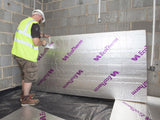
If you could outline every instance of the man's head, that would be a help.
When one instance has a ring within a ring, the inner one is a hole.
[[[36,9],[32,11],[32,18],[33,18],[40,23],[44,23],[45,22],[45,18],[44,14],[41,10],[37,9]]]

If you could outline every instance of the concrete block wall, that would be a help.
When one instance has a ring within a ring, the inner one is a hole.
[[[152,39],[152,35],[153,5],[153,0],[102,0],[101,7],[101,23],[98,23],[97,16],[98,18],[98,0],[44,0],[42,4],[43,10],[45,11],[46,19],[46,23],[42,27],[43,32],[49,34],[53,36],[65,35],[78,34],[92,33],[103,32],[122,31],[135,30],[145,29],[147,33],[147,42],[148,50],[147,57],[148,63],[148,68],[150,67],[151,49]],[[156,8],[156,25],[155,32],[156,30],[155,39],[155,49],[154,64],[157,69],[153,72],[148,70],[148,95],[160,96],[160,0],[157,0]]]
[[[11,50],[13,43],[14,34],[20,21],[25,18],[32,15],[31,14],[31,13],[33,9],[33,0],[0,0],[0,91],[3,90],[21,85],[21,73],[19,68],[16,62],[11,54]],[[36,8],[41,9],[41,1],[37,0],[36,3]]]

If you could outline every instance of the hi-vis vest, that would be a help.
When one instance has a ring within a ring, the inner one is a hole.
[[[33,19],[34,18],[29,17],[25,19],[21,21],[21,22],[18,27],[16,32],[15,35],[14,41],[12,49],[12,54],[24,59],[34,62],[37,62],[38,52],[38,46],[35,46],[32,39],[31,32],[31,28],[33,23],[39,23]]]

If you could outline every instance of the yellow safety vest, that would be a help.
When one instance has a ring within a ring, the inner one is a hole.
[[[18,27],[16,32],[15,35],[14,41],[12,49],[12,54],[24,59],[34,62],[37,62],[38,52],[38,46],[36,46],[34,45],[33,40],[31,34],[31,30],[33,23],[39,23],[33,19],[34,18],[29,17],[25,19],[21,21],[21,22]]]

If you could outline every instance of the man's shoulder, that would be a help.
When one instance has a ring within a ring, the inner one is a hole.
[[[32,26],[32,28],[37,29],[41,28],[40,27],[39,24],[35,23],[33,23]]]

